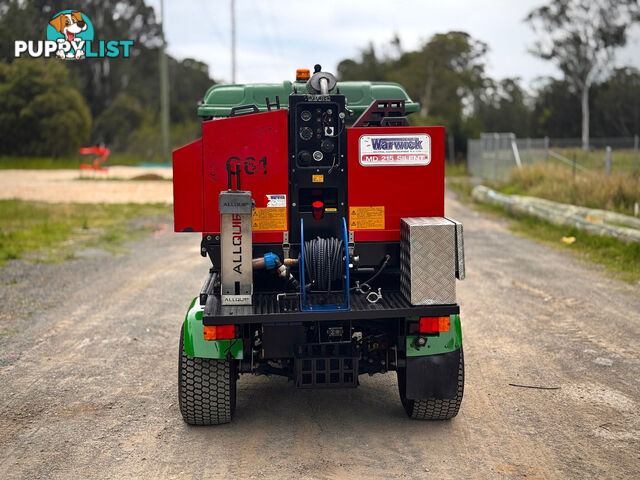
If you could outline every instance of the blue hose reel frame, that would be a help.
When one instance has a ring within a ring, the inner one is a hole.
[[[345,262],[345,275],[343,279],[343,302],[340,304],[307,304],[306,298],[304,252],[304,226],[303,219],[300,220],[301,243],[300,250],[300,311],[342,311],[350,309],[349,284],[350,286],[349,273],[348,235],[345,217],[342,217],[342,232]]]

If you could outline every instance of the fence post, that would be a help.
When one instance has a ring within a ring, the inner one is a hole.
[[[638,175],[638,159],[639,141],[640,137],[636,133],[634,136],[634,154],[633,167],[633,171],[634,175]]]
[[[454,146],[454,139],[453,134],[449,133],[448,137],[449,155],[449,160],[450,164],[455,165],[456,162]]]
[[[494,166],[493,179],[496,180],[498,179],[498,170],[499,156],[499,152],[500,144],[499,146],[500,138],[500,137],[498,133],[494,133],[493,140],[494,140],[493,144],[494,148]]]
[[[549,137],[545,135],[544,140],[545,159],[545,163],[548,163],[549,155]]]
[[[611,160],[612,162],[611,154],[612,150],[610,146],[606,146],[605,167],[606,175],[609,176],[611,171]]]

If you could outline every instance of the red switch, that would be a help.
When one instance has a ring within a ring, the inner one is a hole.
[[[315,201],[312,203],[313,211],[313,216],[315,220],[320,220],[323,218],[324,214],[324,203],[321,201]]]

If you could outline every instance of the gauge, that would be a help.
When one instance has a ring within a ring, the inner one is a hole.
[[[311,112],[307,110],[303,110],[300,115],[301,119],[306,122],[307,121],[311,120],[312,116]]]
[[[307,127],[302,127],[299,134],[302,139],[307,141],[311,139],[313,135],[313,131],[311,128]]]

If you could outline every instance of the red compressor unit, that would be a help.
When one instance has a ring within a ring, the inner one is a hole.
[[[234,413],[238,379],[242,373],[284,375],[299,388],[357,387],[359,375],[396,371],[401,402],[409,417],[421,419],[449,419],[457,414],[462,399],[464,371],[459,307],[456,301],[455,281],[464,277],[462,224],[444,216],[444,127],[409,126],[405,115],[409,99],[399,85],[394,87],[404,98],[375,98],[367,107],[357,103],[363,87],[376,91],[376,84],[340,82],[316,65],[313,75],[300,71],[296,83],[286,82],[275,92],[281,94],[254,104],[239,104],[235,89],[224,104],[220,102],[206,106],[223,114],[207,116],[202,124],[202,138],[174,151],[174,215],[176,232],[202,232],[201,253],[212,261],[201,291],[189,307],[180,338],[179,403],[184,420],[191,424],[216,424],[230,422]]]

